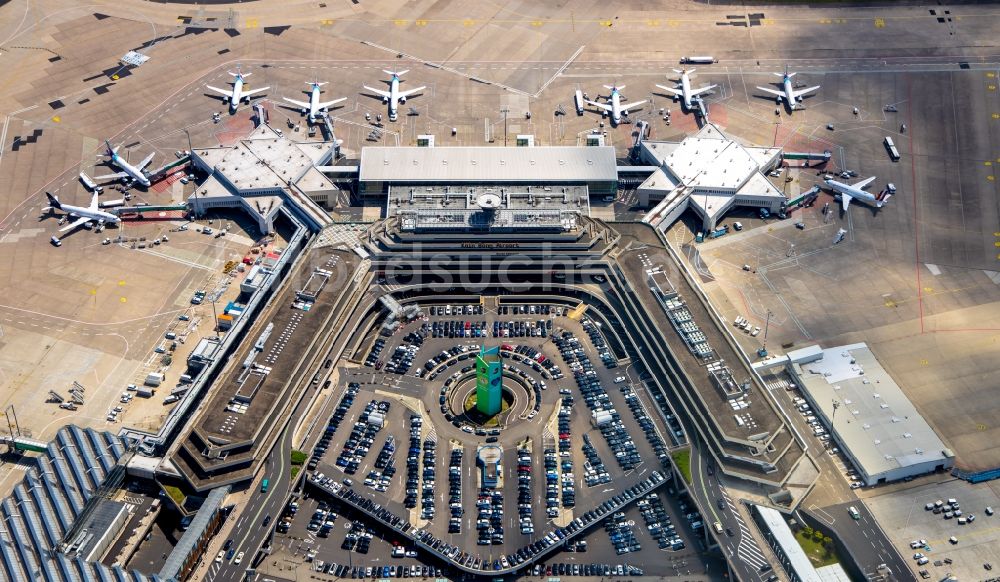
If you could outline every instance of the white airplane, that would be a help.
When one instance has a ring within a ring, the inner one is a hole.
[[[825,181],[828,186],[837,194],[839,194],[842,204],[842,208],[846,213],[852,199],[856,199],[862,202],[881,209],[888,201],[893,194],[886,192],[879,193],[878,195],[872,194],[863,189],[869,185],[877,178],[873,176],[852,184],[846,184],[830,179]]]
[[[67,216],[77,219],[69,224],[62,227],[59,231],[61,233],[75,229],[88,223],[96,223],[100,230],[107,224],[119,224],[120,218],[116,215],[98,209],[98,193],[93,193],[90,205],[86,207],[79,207],[61,203],[53,194],[46,192],[46,196],[50,205],[45,209],[46,213],[54,209],[64,211]],[[58,243],[58,237],[53,237],[53,242]]]
[[[95,176],[94,180],[98,181],[123,179],[129,182],[133,181],[138,183],[145,187],[150,187],[150,181],[143,171],[146,166],[150,163],[156,153],[152,153],[140,162],[137,166],[133,166],[117,154],[118,148],[113,148],[107,140],[105,141],[107,149],[104,155],[110,158],[110,162],[122,170],[116,173],[102,176]]]
[[[674,88],[656,84],[657,87],[666,91],[676,99],[680,99],[685,110],[689,111],[693,109],[694,98],[715,88],[716,84],[706,86],[696,89],[691,89],[690,75],[694,73],[696,69],[684,69],[680,70],[674,69],[672,70],[680,75],[678,83],[680,88]]]
[[[320,97],[322,92],[320,87],[328,83],[312,82],[307,82],[311,87],[309,103],[284,97],[282,98],[286,101],[301,108],[302,114],[307,114],[310,122],[314,121],[322,115],[326,113],[329,107],[346,100],[347,97],[325,102],[320,102]]]
[[[389,121],[396,121],[398,117],[398,105],[405,103],[407,98],[421,91],[427,87],[423,86],[414,89],[406,91],[400,91],[399,86],[402,81],[400,77],[409,71],[407,69],[399,72],[383,70],[386,74],[391,75],[391,79],[387,82],[390,88],[389,92],[366,86],[364,88],[382,97],[383,102],[388,104],[389,108]]]
[[[791,111],[796,109],[797,104],[802,102],[806,94],[816,91],[821,86],[815,86],[800,90],[794,89],[792,79],[797,73],[788,73],[787,66],[785,73],[775,73],[773,74],[782,78],[782,90],[780,91],[770,88],[757,86],[757,89],[766,92],[775,96],[777,103],[785,102]]]
[[[604,87],[612,92],[607,96],[608,103],[605,104],[589,100],[586,102],[597,107],[607,114],[611,116],[612,123],[616,125],[620,123],[623,116],[627,116],[630,109],[634,108],[646,103],[646,100],[626,104],[622,104],[620,90],[626,87],[610,86],[605,85]]]
[[[244,91],[244,87],[246,83],[245,79],[253,73],[243,73],[238,65],[237,72],[229,72],[235,79],[232,84],[232,89],[228,90],[206,85],[206,87],[221,94],[223,102],[228,102],[230,106],[230,113],[235,113],[240,103],[244,100],[249,104],[252,95],[266,91],[270,87],[265,87],[248,91]]]

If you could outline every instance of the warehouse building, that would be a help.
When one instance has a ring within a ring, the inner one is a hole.
[[[937,471],[950,470],[954,463],[954,456],[881,365],[865,343],[829,348],[810,346],[787,354],[788,367],[817,418],[828,428],[833,439],[853,463],[864,483],[870,485],[889,482]]]
[[[40,455],[25,458],[23,463],[30,466],[21,482],[14,487],[11,495],[0,502],[0,580],[37,580],[60,581],[97,580],[131,580],[137,582],[162,580],[157,575],[148,576],[116,566],[107,567],[99,561],[120,532],[127,513],[125,505],[105,500],[106,492],[118,486],[125,475],[125,463],[131,456],[132,443],[109,432],[69,426],[62,427]]]
[[[643,220],[658,228],[665,229],[675,222],[686,209],[691,209],[701,218],[704,231],[714,230],[719,220],[733,207],[746,207],[778,213],[786,201],[786,196],[770,182],[766,174],[780,163],[781,148],[756,147],[744,145],[729,137],[715,125],[707,123],[699,132],[679,142],[653,141],[642,141],[638,148],[641,162],[657,168],[637,189],[639,205],[652,207]]]

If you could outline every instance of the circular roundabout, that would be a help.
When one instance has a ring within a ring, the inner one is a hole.
[[[446,390],[446,399],[440,410],[459,422],[476,429],[505,429],[526,418],[534,404],[535,396],[532,389],[523,379],[512,373],[505,372],[500,390],[500,411],[493,414],[484,411],[479,407],[476,374],[469,374],[461,378]]]

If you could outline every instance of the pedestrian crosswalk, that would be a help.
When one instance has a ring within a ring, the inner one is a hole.
[[[743,561],[750,565],[755,569],[759,569],[768,563],[766,558],[757,543],[745,521],[743,519],[736,505],[732,500],[724,488],[720,488],[723,499],[731,511],[740,531],[739,540],[737,547],[737,556]]]

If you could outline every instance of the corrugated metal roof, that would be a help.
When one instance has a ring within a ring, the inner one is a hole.
[[[610,146],[594,147],[558,147],[369,147],[361,150],[360,181],[407,182],[513,182],[528,183],[617,181],[617,167],[614,148]]]

